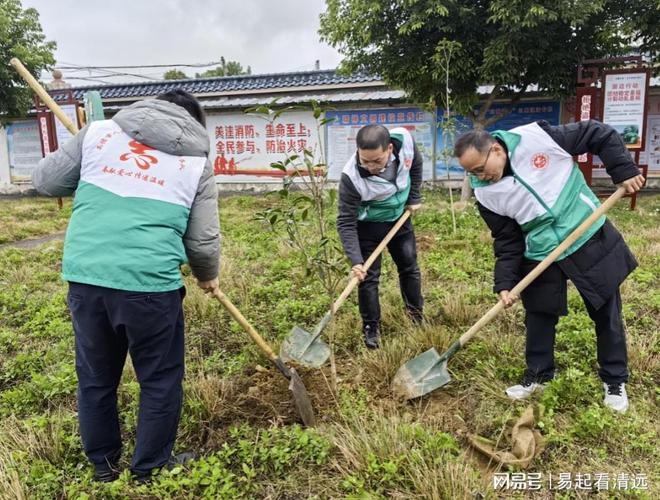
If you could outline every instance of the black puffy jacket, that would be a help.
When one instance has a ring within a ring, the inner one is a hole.
[[[556,274],[561,272],[570,279],[594,308],[599,309],[617,289],[622,282],[637,266],[637,262],[617,229],[608,221],[582,247],[569,256],[551,266],[529,286],[523,294],[523,300],[528,310],[560,314],[565,314],[566,307],[565,286]],[[590,120],[561,126],[552,126],[544,121],[537,122],[559,146],[572,155],[591,153],[600,156],[612,181],[616,184],[640,174],[617,131],[601,122]],[[494,275],[494,291],[509,290],[539,263],[524,258],[525,245],[523,231],[514,219],[494,213],[477,202],[480,213],[490,229],[493,237],[496,260]]]

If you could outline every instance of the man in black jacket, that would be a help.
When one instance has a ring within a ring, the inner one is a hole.
[[[363,324],[364,341],[367,348],[374,349],[379,348],[380,310],[378,291],[381,263],[380,255],[365,273],[363,264],[407,208],[416,211],[421,205],[420,187],[422,180],[423,160],[408,130],[404,128],[388,129],[380,125],[367,125],[359,130],[356,138],[357,150],[344,167],[340,182],[339,191],[337,228],[345,251],[352,264],[352,274],[360,280],[358,298]],[[417,261],[415,238],[412,223],[408,219],[387,246],[398,270],[401,292],[408,312],[413,321],[420,323],[422,319],[423,299],[421,293],[421,276]]]
[[[473,130],[460,137],[455,144],[455,154],[471,178],[479,211],[492,233],[496,258],[494,290],[507,308],[518,299],[509,293],[516,283],[573,231],[599,204],[571,157],[585,153],[599,154],[614,183],[625,185],[629,194],[638,191],[645,181],[615,129],[596,121],[587,121],[555,127],[541,121],[513,129],[489,133],[483,130]],[[601,217],[588,231],[521,294],[526,313],[526,370],[522,383],[506,389],[511,399],[525,399],[554,377],[554,353],[555,329],[559,316],[567,314],[566,283],[569,278],[579,291],[596,329],[599,375],[605,387],[605,405],[623,413],[629,408],[625,385],[628,378],[626,341],[621,311],[620,284],[637,264],[621,235],[605,217]]]

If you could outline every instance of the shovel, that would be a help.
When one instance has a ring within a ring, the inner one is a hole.
[[[55,115],[71,134],[75,135],[78,131],[78,128],[62,110],[59,106],[39,83],[25,67],[18,58],[11,58],[10,63],[38,96],[42,101]]]
[[[294,369],[289,367],[275,354],[271,348],[246,319],[242,314],[231,302],[225,294],[216,288],[213,294],[248,334],[257,345],[266,355],[275,366],[289,382],[289,389],[293,395],[295,405],[300,416],[305,426],[310,427],[315,426],[315,416],[308,393],[301,378]]]
[[[433,347],[404,364],[397,372],[392,382],[392,390],[397,396],[407,400],[422,396],[449,383],[451,378],[447,370],[447,361],[460,349],[483,327],[499,314],[504,308],[503,302],[499,301],[491,309],[441,355]],[[557,247],[545,258],[511,290],[511,294],[517,296],[560,256],[599,218],[607,212],[625,193],[625,187],[619,187],[608,199],[585,220]]]
[[[285,360],[292,360],[309,367],[318,368],[323,365],[330,355],[330,347],[319,338],[322,332],[329,323],[334,315],[359,282],[358,277],[352,277],[343,292],[311,333],[296,325],[280,346],[280,357]],[[411,215],[411,210],[406,210],[375,250],[371,254],[362,267],[366,272],[401,227]]]

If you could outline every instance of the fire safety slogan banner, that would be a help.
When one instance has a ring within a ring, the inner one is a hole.
[[[314,118],[311,112],[304,111],[283,113],[279,118],[272,123],[262,116],[242,113],[232,113],[212,115],[207,116],[207,127],[211,141],[210,159],[213,165],[217,182],[279,182],[284,173],[271,167],[271,163],[282,161],[294,155],[302,156],[305,149],[313,151],[318,162],[321,156],[321,147]]]

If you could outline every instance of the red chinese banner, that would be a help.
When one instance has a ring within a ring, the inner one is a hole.
[[[311,112],[294,112],[282,114],[274,123],[259,116],[243,114],[227,114],[211,115],[207,117],[207,125],[212,141],[212,150],[210,156],[213,163],[215,175],[224,177],[220,181],[234,181],[243,182],[265,177],[279,178],[287,174],[271,167],[271,163],[282,161],[288,156],[303,156],[305,150],[314,151],[318,158],[320,151],[316,128],[316,122]]]

